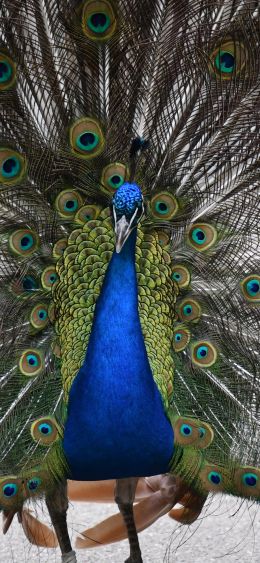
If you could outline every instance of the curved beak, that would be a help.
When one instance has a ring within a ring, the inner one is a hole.
[[[116,251],[118,254],[122,250],[123,246],[128,238],[133,229],[134,228],[133,223],[138,211],[138,207],[136,209],[130,220],[127,219],[125,215],[121,216],[120,219],[117,219],[115,210],[113,207],[114,221],[115,225],[114,230],[115,228],[116,242]]]

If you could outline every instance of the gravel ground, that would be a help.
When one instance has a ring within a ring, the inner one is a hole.
[[[218,496],[207,504],[199,521],[188,527],[180,527],[166,515],[147,530],[140,534],[140,540],[144,563],[209,563],[219,561],[223,563],[260,563],[260,512],[258,506],[239,502],[237,500]],[[0,563],[60,563],[59,550],[49,550],[36,548],[30,545],[24,536],[21,527],[16,521],[6,536],[1,535],[0,548]],[[117,511],[115,505],[82,504],[76,503],[70,505],[69,514],[69,525],[73,541],[77,533]],[[79,550],[77,554],[78,563],[123,563],[128,555],[128,543],[124,541],[119,543],[86,551]],[[45,514],[44,520],[48,521]]]

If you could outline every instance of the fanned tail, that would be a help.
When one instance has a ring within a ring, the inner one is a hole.
[[[202,0],[185,3],[167,0],[101,2],[103,16],[94,18],[90,2],[29,0],[25,3],[3,0],[0,10],[0,137],[1,347],[0,431],[2,436],[0,501],[4,509],[19,509],[28,497],[49,490],[67,471],[61,445],[68,390],[86,349],[95,303],[113,247],[109,213],[106,209],[115,190],[129,179],[139,183],[148,202],[138,252],[139,308],[148,354],[168,415],[174,420],[176,447],[171,469],[203,496],[210,490],[259,498],[259,312],[260,279],[258,257],[259,231],[258,161],[259,157],[259,47],[257,2],[225,2]],[[161,352],[154,354],[155,322],[159,315],[166,330]],[[77,341],[64,336],[68,311]],[[83,313],[87,321],[81,331]],[[178,294],[175,314],[172,308]],[[167,348],[172,336],[172,351]]]

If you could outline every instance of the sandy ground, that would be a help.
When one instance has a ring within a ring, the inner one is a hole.
[[[189,527],[180,527],[166,515],[147,530],[140,534],[140,540],[144,563],[209,563],[219,561],[223,563],[260,563],[260,510],[259,505],[239,502],[237,500],[218,496],[207,504],[199,521]],[[29,563],[33,562],[44,563],[60,563],[60,555],[58,550],[49,550],[36,548],[30,545],[24,536],[21,527],[16,521],[6,536],[0,535],[0,563]],[[76,537],[77,533],[93,525],[107,516],[117,511],[114,505],[83,504],[75,503],[70,505],[69,514],[69,524],[72,540]],[[124,541],[119,543],[86,551],[78,550],[77,555],[77,563],[123,563],[128,555],[128,543]],[[47,522],[46,513],[43,518]]]

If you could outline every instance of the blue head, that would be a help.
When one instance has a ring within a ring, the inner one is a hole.
[[[133,229],[136,228],[144,212],[144,204],[142,192],[138,185],[134,183],[125,183],[120,187],[119,187],[112,199],[112,203],[114,226],[116,237],[116,252],[119,253]]]

